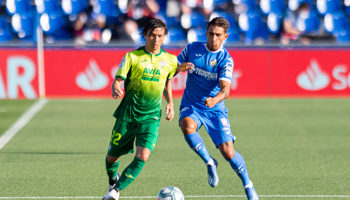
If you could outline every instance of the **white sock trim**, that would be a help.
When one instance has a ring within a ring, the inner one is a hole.
[[[215,164],[213,159],[212,158],[205,164],[208,165],[214,165]]]
[[[254,187],[253,186],[253,184],[251,180],[246,186],[243,187],[248,188]]]

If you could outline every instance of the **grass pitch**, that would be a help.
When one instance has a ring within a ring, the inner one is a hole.
[[[235,149],[242,154],[245,159],[249,173],[258,193],[265,199],[350,199],[350,99],[229,99],[226,103],[228,108],[232,131],[237,138]],[[114,121],[112,114],[120,101],[110,100],[50,100],[47,104],[0,152],[0,199],[31,198],[38,197],[42,199],[54,197],[66,199],[99,199],[105,194],[107,187],[107,175],[105,174],[104,161],[110,134]],[[186,145],[178,124],[178,109],[180,100],[175,100],[176,117],[171,123],[162,118],[160,129],[160,138],[153,154],[136,180],[121,194],[121,198],[131,197],[148,199],[156,195],[161,188],[170,185],[179,187],[188,199],[245,199],[241,182],[213,144],[203,128],[199,131],[211,155],[218,160],[219,187],[211,188],[207,182],[206,168],[199,157]],[[0,103],[0,136],[34,101],[2,101]],[[120,169],[124,169],[134,157],[130,154],[121,158]]]

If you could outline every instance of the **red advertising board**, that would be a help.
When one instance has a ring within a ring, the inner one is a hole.
[[[231,96],[350,96],[350,49],[329,49],[325,50],[305,49],[284,50],[280,49],[228,49],[234,60],[234,70],[231,85]],[[132,49],[46,49],[44,53],[45,81],[44,87],[47,98],[86,98],[90,97],[95,98],[101,97],[110,98],[110,87],[123,56]],[[36,50],[13,50],[1,49],[0,54],[0,99],[33,98],[39,98],[38,72]],[[172,79],[174,96],[181,96],[185,87],[187,74],[180,73]],[[168,52],[177,55],[182,49],[173,49]]]
[[[36,51],[30,50],[19,50],[21,51],[10,49],[0,49],[0,99],[13,99],[26,98],[31,99],[38,98],[39,94],[38,83],[38,75],[37,60]]]

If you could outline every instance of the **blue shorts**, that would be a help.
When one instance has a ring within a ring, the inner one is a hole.
[[[229,119],[228,121],[227,109],[221,110],[207,110],[199,109],[193,106],[180,106],[180,114],[179,123],[183,118],[188,117],[192,118],[197,124],[197,132],[203,124],[204,126],[217,148],[221,144],[226,142],[231,141],[235,142],[236,137],[232,134]]]

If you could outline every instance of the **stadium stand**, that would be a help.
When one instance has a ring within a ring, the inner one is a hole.
[[[350,43],[350,0],[205,0],[103,0],[2,0],[0,7],[0,43],[23,42],[35,42],[37,26],[43,30],[45,43],[72,42],[82,45],[92,43],[118,43],[122,42],[138,44],[143,41],[139,35],[144,18],[158,17],[164,20],[169,28],[169,35],[165,44],[181,44],[197,40],[205,40],[205,24],[214,17],[222,16],[228,19],[231,25],[229,32],[230,36],[226,43],[257,44],[280,44],[285,32],[284,22],[292,13],[297,14],[295,18],[295,26],[301,35],[309,38],[311,42],[330,43]],[[139,6],[146,5],[146,1],[152,1],[157,4],[155,9],[151,8],[152,12],[145,13]],[[310,10],[308,14],[297,13],[298,6],[306,3],[310,6]],[[290,39],[290,43],[301,43],[299,39]],[[134,6],[131,11],[130,1]]]

